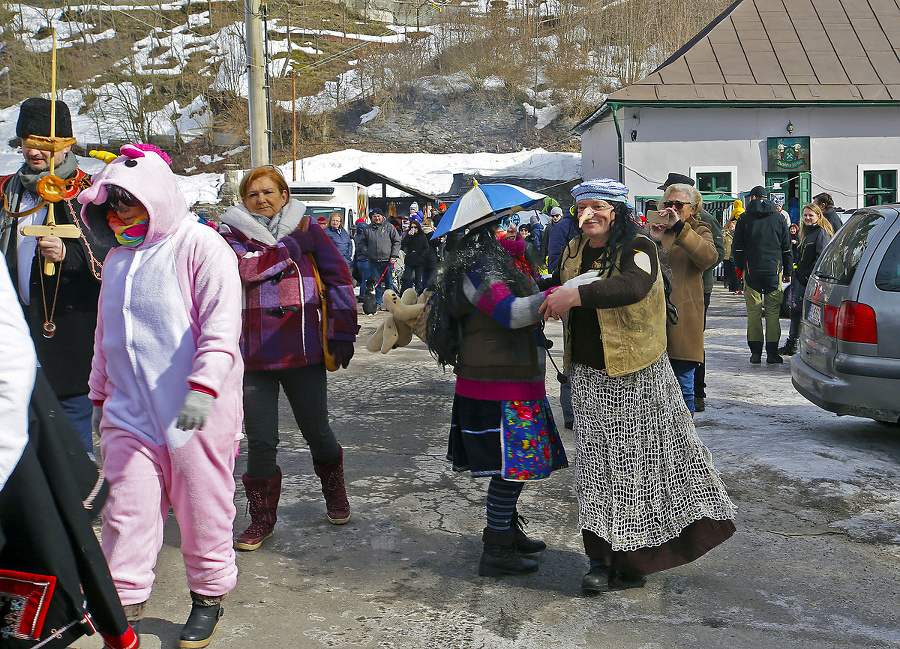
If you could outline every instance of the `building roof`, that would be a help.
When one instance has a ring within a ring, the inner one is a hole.
[[[900,0],[738,0],[647,77],[608,96],[607,103],[636,104],[646,105],[683,103],[761,105],[856,103],[863,102],[900,103]],[[588,126],[604,111],[602,107],[580,125]]]
[[[377,172],[368,169],[364,167],[360,167],[355,170],[345,174],[334,180],[336,182],[356,182],[367,187],[376,184],[384,184],[395,188],[420,200],[424,200],[434,202],[437,198],[427,193],[403,184],[396,180]]]

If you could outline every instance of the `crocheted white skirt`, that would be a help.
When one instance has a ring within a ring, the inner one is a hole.
[[[610,543],[614,551],[658,546],[676,537],[689,524],[705,517],[717,520],[734,519],[735,509],[712,462],[711,454],[697,435],[666,353],[661,358],[644,370],[620,377],[610,377],[603,372],[581,364],[573,364],[570,374],[575,421],[576,466],[575,488],[579,503],[580,525]]]

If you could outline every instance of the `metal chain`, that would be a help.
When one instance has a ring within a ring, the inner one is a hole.
[[[52,338],[55,333],[55,324],[53,321],[62,271],[62,263],[60,262],[56,270],[56,284],[53,296],[53,300],[48,314],[44,281],[45,277],[40,260],[38,264],[39,279],[41,287],[43,308],[45,316],[44,331],[44,337],[48,338]]]
[[[68,208],[74,224],[78,227],[81,233],[80,237],[84,244],[88,252],[90,271],[94,278],[99,281],[101,280],[102,263],[97,260],[94,256],[90,245],[84,233],[84,226],[83,222],[75,212],[70,202],[75,198],[64,201]]]

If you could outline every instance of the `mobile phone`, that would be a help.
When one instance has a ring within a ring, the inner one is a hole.
[[[668,224],[669,220],[668,214],[661,214],[660,211],[654,210],[648,210],[646,213],[646,219],[648,224]]]

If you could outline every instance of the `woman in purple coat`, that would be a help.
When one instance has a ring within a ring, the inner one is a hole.
[[[323,349],[323,312],[315,274],[317,269],[329,305],[326,322],[328,347],[340,365],[348,367],[358,327],[356,301],[348,266],[329,237],[318,224],[305,215],[305,204],[291,199],[286,180],[276,168],[268,166],[251,170],[241,181],[239,191],[243,204],[226,210],[220,231],[237,255],[244,296],[241,349],[244,360],[244,422],[248,440],[247,472],[242,476],[252,522],[234,544],[238,550],[255,550],[273,533],[283,474],[276,462],[278,439],[278,393],[283,389],[291,405],[300,431],[309,445],[316,474],[320,476],[329,522],[344,525],[351,517],[343,479],[343,450],[337,441],[328,420],[325,357]]]

